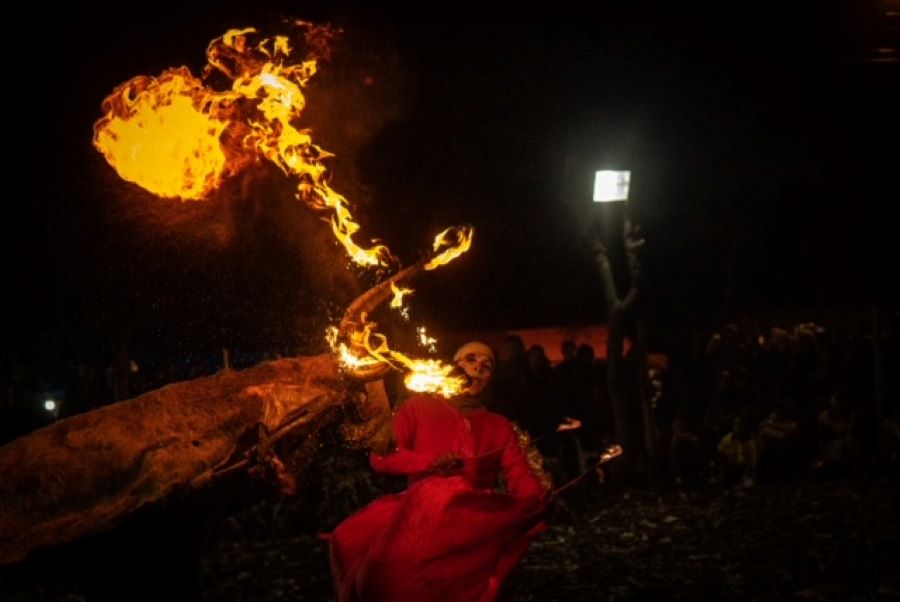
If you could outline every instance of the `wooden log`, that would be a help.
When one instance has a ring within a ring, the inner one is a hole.
[[[136,510],[172,496],[198,489],[239,469],[276,476],[285,491],[293,488],[292,476],[273,452],[273,442],[288,433],[308,436],[331,421],[337,407],[351,403],[356,418],[343,424],[343,435],[356,447],[384,450],[391,440],[390,405],[381,380],[391,366],[382,362],[342,373],[333,354],[270,361],[242,371],[223,370],[216,375],[173,384],[125,401],[66,419],[0,446],[0,566],[21,561],[35,549],[64,544],[111,527]],[[345,339],[368,323],[368,316],[391,295],[391,285],[414,277],[427,267],[424,259],[371,288],[348,307],[337,330]],[[312,453],[316,446],[307,445],[304,453]]]
[[[219,476],[260,461],[260,454],[270,454],[268,438],[290,430],[323,428],[341,405],[365,397],[352,381],[342,376],[333,354],[270,361],[242,371],[225,370],[211,376],[173,384],[131,399],[62,420],[0,447],[0,565],[22,561],[32,550],[62,544],[112,527],[127,515],[154,502],[204,487]],[[376,416],[380,410],[366,407],[365,416]]]

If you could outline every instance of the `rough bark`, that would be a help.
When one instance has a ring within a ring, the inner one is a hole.
[[[381,380],[391,366],[380,361],[342,372],[333,354],[270,361],[239,372],[224,370],[216,375],[173,384],[131,399],[66,419],[0,446],[0,565],[19,562],[35,549],[67,543],[111,527],[136,510],[178,494],[190,492],[241,469],[274,479],[284,492],[292,492],[296,482],[275,452],[275,443],[289,435],[301,439],[291,457],[298,464],[317,449],[312,435],[335,420],[339,406],[353,408],[342,427],[349,444],[382,451],[389,440],[390,405]],[[391,295],[391,285],[411,278],[427,267],[424,259],[371,288],[352,303],[344,315],[338,332],[358,351],[360,343],[354,335],[365,326],[377,326],[368,320],[371,312]]]
[[[115,525],[124,516],[167,497],[197,489],[240,467],[268,467],[279,473],[280,463],[272,451],[272,442],[287,433],[306,435],[332,421],[340,404],[364,397],[342,377],[332,354],[272,361],[238,372],[227,370],[209,377],[173,384],[131,399],[63,420],[0,447],[0,564],[19,561],[34,549],[64,543]],[[369,408],[365,413],[374,416],[378,410]]]

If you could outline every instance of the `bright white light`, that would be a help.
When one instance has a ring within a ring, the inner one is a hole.
[[[601,170],[596,172],[593,197],[594,202],[626,201],[628,197],[630,178],[630,171]]]
[[[44,405],[45,410],[49,412],[53,412],[57,407],[57,405],[55,401],[51,399],[47,399],[49,400],[45,400]]]

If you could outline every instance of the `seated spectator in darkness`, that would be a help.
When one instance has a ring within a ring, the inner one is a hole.
[[[672,436],[670,446],[670,457],[673,474],[676,485],[695,485],[701,480],[703,473],[704,456],[701,438],[689,419],[683,414],[678,414],[672,422]]]
[[[499,346],[499,354],[494,377],[493,391],[491,396],[490,409],[521,425],[528,422],[527,412],[533,403],[527,381],[528,367],[524,343],[519,335],[508,335]]]
[[[819,460],[815,466],[821,469],[829,476],[847,476],[855,466],[859,458],[859,448],[856,431],[857,414],[849,408],[843,395],[837,392],[832,395],[826,408],[820,413],[818,421],[819,433]]]
[[[524,422],[521,426],[527,430],[533,437],[538,437],[553,430],[564,418],[563,409],[559,407],[553,370],[550,362],[543,347],[533,344],[527,351],[528,370],[526,376],[526,382],[532,403],[529,408]],[[550,437],[540,441],[538,445],[542,452],[556,455],[558,446],[557,438]]]
[[[600,420],[602,375],[601,367],[595,360],[595,352],[592,346],[588,344],[582,344],[577,347],[574,396],[572,400],[573,406],[568,415],[581,419],[584,425],[575,435],[579,452],[579,472],[587,468],[585,457],[593,452],[596,456],[601,449],[602,439]]]
[[[767,417],[760,423],[758,432],[759,448],[759,459],[758,474],[760,479],[769,480],[779,480],[783,478],[797,475],[804,463],[803,458],[802,442],[798,423],[792,416],[788,409],[791,405],[789,400],[775,405]]]
[[[728,486],[742,485],[748,487],[755,483],[758,457],[758,447],[756,439],[746,426],[745,420],[741,415],[734,416],[732,430],[725,435],[718,444],[719,460],[718,464],[722,481]]]

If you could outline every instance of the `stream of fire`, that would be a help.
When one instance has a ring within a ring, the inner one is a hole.
[[[260,476],[288,494],[296,488],[295,476],[320,448],[319,432],[337,419],[341,407],[352,406],[340,428],[348,444],[377,451],[390,444],[390,404],[381,378],[390,368],[404,372],[409,390],[452,396],[465,382],[436,359],[416,359],[390,347],[370,315],[393,295],[392,308],[404,312],[405,282],[425,270],[437,269],[469,249],[474,232],[470,226],[449,227],[435,237],[431,255],[403,269],[384,244],[360,245],[353,239],[359,229],[346,199],[329,187],[323,160],[333,156],[313,143],[309,129],[300,126],[305,101],[302,91],[316,72],[319,57],[327,57],[333,29],[294,21],[291,36],[264,37],[253,29],[231,30],[207,45],[207,64],[198,78],[185,67],[170,68],[157,77],[138,76],[118,86],[103,102],[104,116],[94,124],[94,143],[120,177],[170,202],[214,202],[218,190],[236,175],[271,162],[296,189],[296,197],[330,221],[334,235],[354,264],[390,275],[357,297],[327,334],[332,350],[318,355],[283,358],[175,383],[59,420],[0,447],[0,565],[19,562],[36,549],[59,546],[111,528],[131,514],[200,489],[241,471]],[[434,349],[434,341],[420,326],[416,333],[424,347]]]
[[[353,240],[360,227],[353,217],[347,200],[328,185],[324,160],[334,156],[314,143],[309,128],[299,126],[306,101],[303,92],[315,74],[320,60],[330,55],[329,44],[338,31],[330,27],[295,21],[290,23],[293,35],[264,36],[254,28],[232,29],[208,44],[207,63],[199,78],[186,67],[169,68],[157,77],[140,75],[116,87],[101,105],[105,115],[94,124],[94,145],[121,177],[162,198],[184,201],[208,201],[225,180],[269,160],[296,184],[296,197],[315,210],[327,214],[333,232],[353,263],[363,267],[383,270],[399,263],[386,246],[377,243],[366,249]],[[386,365],[406,372],[405,383],[410,390],[451,395],[462,387],[462,380],[451,375],[452,367],[434,359],[415,359],[390,347],[386,338],[364,315],[349,332],[334,327],[328,328],[327,339],[345,367],[356,369]],[[407,270],[407,278],[422,269],[432,270],[455,259],[470,248],[474,231],[470,226],[448,228],[434,238],[434,256],[413,270]],[[396,275],[390,284],[394,297],[390,306],[409,318],[403,297],[413,291],[396,285]],[[419,326],[419,339],[434,348],[431,340]],[[226,84],[214,90],[212,81],[222,81]]]

